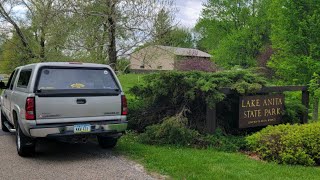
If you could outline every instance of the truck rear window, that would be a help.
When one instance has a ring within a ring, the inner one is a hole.
[[[38,83],[37,90],[63,90],[70,89],[68,90],[75,89],[97,89],[101,90],[105,89],[112,90],[119,89],[117,84],[110,71],[106,69],[77,69],[55,68],[43,68],[40,73],[40,77]]]

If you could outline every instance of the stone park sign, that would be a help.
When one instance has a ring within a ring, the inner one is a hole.
[[[281,123],[282,115],[283,117],[284,107],[284,99],[285,99],[283,94],[274,94],[272,95],[266,95],[248,96],[244,96],[240,97],[239,106],[239,128],[243,128],[263,126],[272,125]]]

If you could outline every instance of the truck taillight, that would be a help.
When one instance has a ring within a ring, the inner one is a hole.
[[[128,113],[128,109],[126,96],[124,95],[122,95],[121,98],[122,110],[121,114],[123,115],[127,115]]]
[[[25,115],[25,119],[28,120],[35,120],[35,98],[33,97],[29,97],[26,99],[25,112],[26,110]]]

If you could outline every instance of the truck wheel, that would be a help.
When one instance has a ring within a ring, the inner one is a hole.
[[[7,132],[9,132],[9,130],[4,124],[5,120],[6,122],[7,120],[2,111],[1,112],[1,123],[2,131]]]
[[[31,156],[34,155],[35,151],[35,140],[29,137],[24,135],[19,126],[17,122],[16,133],[16,141],[17,151],[20,156],[25,157]]]
[[[118,139],[118,138],[103,136],[97,136],[98,142],[100,146],[101,147],[105,149],[108,148],[112,148],[116,146]]]

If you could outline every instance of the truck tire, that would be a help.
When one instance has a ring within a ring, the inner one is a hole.
[[[6,122],[7,120],[2,111],[1,112],[1,123],[2,131],[7,132],[9,132],[9,130],[4,124],[5,120]]]
[[[97,136],[98,142],[100,146],[101,147],[105,149],[108,148],[112,148],[116,146],[118,139],[118,138],[103,136]]]
[[[24,157],[28,157],[34,155],[35,151],[35,140],[25,135],[24,134],[21,130],[18,123],[17,122],[16,133],[16,141],[17,151],[20,156]]]

